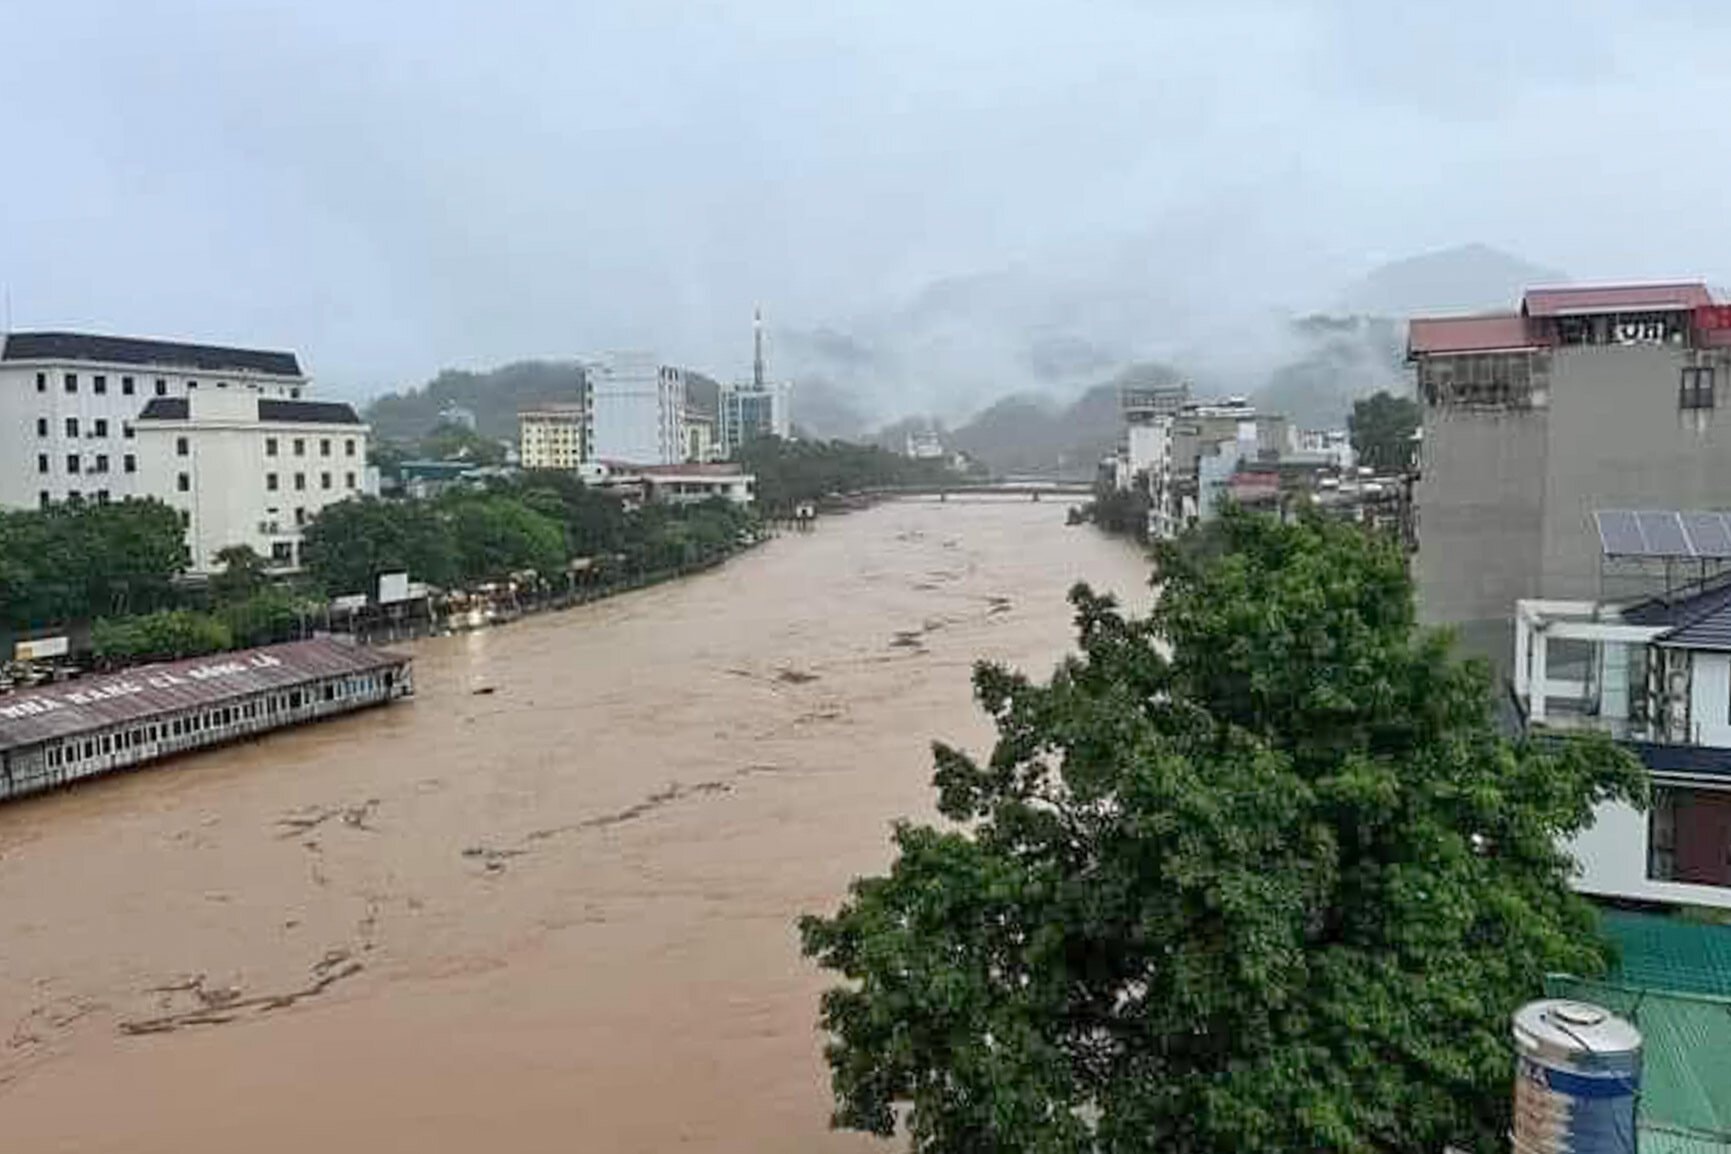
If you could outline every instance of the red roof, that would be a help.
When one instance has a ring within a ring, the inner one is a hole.
[[[1523,301],[1523,314],[1534,317],[1549,317],[1576,314],[1596,314],[1620,312],[1691,310],[1714,303],[1711,293],[1701,281],[1671,283],[1545,288],[1528,290]]]
[[[1415,318],[1409,322],[1409,355],[1439,354],[1526,349],[1540,347],[1544,342],[1529,332],[1525,319],[1514,312],[1444,318]]]

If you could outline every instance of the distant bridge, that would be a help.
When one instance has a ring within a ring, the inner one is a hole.
[[[1088,497],[1093,494],[1093,486],[1086,482],[1070,481],[1017,480],[994,483],[921,484],[879,487],[868,491],[873,495],[897,498],[935,497],[942,501],[954,497],[1025,497],[1037,502],[1045,498]]]

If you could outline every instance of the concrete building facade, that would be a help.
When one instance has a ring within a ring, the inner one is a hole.
[[[738,384],[722,388],[720,398],[719,440],[721,455],[732,456],[743,445],[756,438],[771,435],[787,439],[791,434],[790,407],[791,390],[788,386],[776,384]]]
[[[1421,474],[1414,491],[1419,546],[1414,567],[1424,619],[1456,626],[1468,648],[1507,666],[1512,640],[1512,606],[1522,598],[1578,599],[1599,597],[1603,565],[1591,514],[1598,509],[1720,509],[1731,505],[1731,413],[1723,418],[1731,356],[1731,319],[1700,283],[1532,290],[1515,313],[1411,321],[1408,346],[1423,413]]]
[[[645,354],[615,354],[592,366],[589,374],[593,424],[592,445],[594,458],[636,464],[675,464],[683,462],[687,448],[683,423],[686,404],[684,373],[679,369],[660,364],[655,357]]]
[[[591,457],[593,428],[588,405],[580,402],[542,404],[519,412],[519,465],[525,469],[574,470]]]
[[[279,570],[299,567],[302,530],[325,506],[366,493],[368,429],[348,404],[265,397],[251,390],[200,389],[184,397],[152,398],[136,418],[140,491],[179,509],[186,520],[190,571],[207,574],[221,569],[215,555],[227,546],[248,545]]]
[[[40,507],[59,501],[116,501],[149,493],[141,481],[141,448],[135,440],[135,421],[150,400],[185,397],[197,393],[235,393],[281,400],[298,400],[309,383],[293,353],[67,332],[14,332],[6,335],[0,349],[0,507]]]

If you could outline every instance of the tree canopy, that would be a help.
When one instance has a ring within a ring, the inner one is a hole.
[[[954,478],[942,460],[918,460],[875,446],[862,445],[844,441],[798,441],[766,436],[752,439],[739,449],[736,459],[756,478],[758,503],[771,513],[783,513],[800,503],[871,488]]]
[[[172,602],[174,580],[186,567],[182,524],[178,512],[156,500],[130,500],[112,504],[58,504],[42,510],[0,511],[0,627],[31,628],[88,620],[101,616],[151,610]]]
[[[1417,402],[1409,397],[1395,396],[1385,390],[1355,401],[1349,420],[1351,441],[1361,464],[1382,472],[1403,471],[1412,465],[1414,452],[1413,435],[1419,427],[1421,414]]]
[[[1446,637],[1416,629],[1410,583],[1397,548],[1350,526],[1310,519],[1291,526],[1229,510],[1207,546],[1158,547],[1162,600],[1148,618],[1131,617],[1083,586],[1074,591],[1080,648],[1044,685],[988,664],[975,671],[976,695],[997,726],[997,746],[983,763],[946,745],[935,749],[939,809],[957,828],[899,824],[890,873],[856,881],[838,914],[801,921],[805,952],[847,979],[821,1001],[839,1125],[887,1136],[905,1124],[919,1151],[1165,1151],[1230,1154],[1317,1149],[1371,1152],[1502,1148],[1509,1117],[1508,1017],[1554,969],[1593,974],[1607,961],[1589,906],[1572,892],[1562,839],[1584,827],[1602,798],[1643,799],[1640,766],[1606,739],[1546,743],[1507,740],[1492,723],[1488,672],[1451,655]]]

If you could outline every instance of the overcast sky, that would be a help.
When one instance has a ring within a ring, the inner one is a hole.
[[[418,382],[439,368],[638,346],[728,376],[746,366],[754,301],[785,326],[835,324],[908,298],[932,279],[1019,265],[1087,268],[1087,254],[1153,235],[1161,247],[1148,276],[1260,303],[1311,307],[1381,260],[1478,240],[1581,277],[1715,276],[1731,267],[1724,118],[1731,105],[1731,9],[1719,2],[1431,4],[1404,0],[1166,3],[1149,0],[567,0],[563,3],[184,0],[0,0],[0,283],[9,289],[14,327],[68,327],[292,347],[326,387],[354,393]]]

